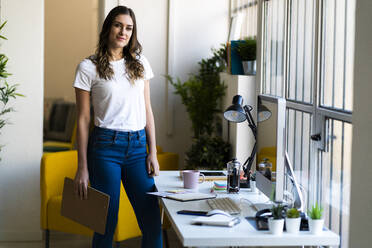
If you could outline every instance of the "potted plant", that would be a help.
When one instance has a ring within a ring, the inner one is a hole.
[[[226,71],[227,67],[228,60],[227,57],[227,45],[222,43],[219,49],[213,48],[211,49],[213,54],[212,59],[213,57],[216,61],[217,66],[221,72],[224,71]]]
[[[206,135],[208,134],[204,134],[195,139],[190,149],[186,153],[186,157],[185,161],[187,166],[186,169],[199,169],[218,170],[222,170],[226,168],[226,162],[229,161],[231,153],[231,147],[229,143],[225,141],[219,135],[212,136]]]
[[[222,121],[219,116],[222,111],[221,106],[222,97],[225,95],[226,87],[220,80],[219,73],[223,71],[226,67],[224,60],[225,48],[217,50],[213,50],[213,55],[211,58],[203,59],[198,63],[200,65],[198,74],[190,76],[188,80],[182,83],[180,79],[174,81],[172,77],[166,74],[166,78],[175,89],[175,94],[180,95],[182,102],[185,106],[192,123],[193,137],[192,145],[186,153],[186,169],[224,169],[230,158],[231,149],[231,145],[222,139],[221,135],[222,125]]]
[[[281,235],[283,231],[284,224],[284,220],[283,216],[284,206],[280,204],[276,205],[274,205],[271,210],[272,215],[273,216],[268,219],[268,224],[270,232],[271,233],[275,235]]]
[[[286,230],[288,233],[292,233],[295,234],[299,232],[301,220],[300,213],[296,208],[287,209],[285,222],[286,226]]]
[[[324,223],[323,214],[323,208],[317,203],[315,203],[312,207],[308,214],[309,214],[310,219],[309,220],[309,231],[313,234],[318,234],[322,232],[323,227]]]
[[[244,73],[246,75],[255,75],[256,73],[256,52],[257,48],[256,39],[252,38],[246,38],[238,43],[237,48],[237,52],[242,62]]]
[[[4,116],[9,113],[15,111],[14,108],[8,106],[10,100],[23,95],[18,93],[17,90],[17,84],[13,85],[11,85],[7,82],[7,78],[11,75],[7,70],[7,66],[8,58],[5,54],[0,53],[0,129],[2,129],[5,125],[9,123],[9,121],[2,116]],[[5,21],[0,27],[1,32],[4,27],[6,23]],[[7,40],[7,38],[1,35],[0,34],[0,39]],[[2,146],[0,143],[0,153],[1,151]],[[0,156],[0,160],[1,162],[1,158]]]

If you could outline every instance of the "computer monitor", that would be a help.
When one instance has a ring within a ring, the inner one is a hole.
[[[258,96],[257,137],[256,178],[256,182],[257,188],[273,201],[278,202],[283,202],[284,198],[284,178],[285,156],[285,120],[286,102],[284,98],[271,97],[260,95]],[[265,163],[265,167],[261,166]]]
[[[289,157],[286,151],[285,135],[286,109],[286,103],[285,99],[277,97],[258,95],[257,138],[256,179],[257,188],[273,201],[278,202],[284,202],[284,184],[285,174],[293,186],[292,197],[293,195],[293,207],[303,211],[303,200],[301,191],[297,183]]]

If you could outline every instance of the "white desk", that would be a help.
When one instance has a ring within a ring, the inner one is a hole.
[[[186,202],[182,202],[161,198],[161,202],[170,220],[173,227],[182,243],[184,247],[203,246],[212,246],[216,247],[231,246],[315,246],[321,245],[324,246],[338,246],[340,242],[340,236],[330,231],[324,231],[319,235],[313,235],[306,231],[302,231],[298,234],[289,234],[285,232],[280,236],[273,235],[266,231],[257,231],[244,217],[254,215],[254,211],[245,200],[238,200],[244,198],[254,203],[265,201],[266,197],[263,194],[253,193],[246,189],[242,189],[239,194],[218,193],[218,197],[222,197],[231,196],[237,203],[241,202],[242,213],[241,216],[241,223],[233,227],[221,227],[190,225],[191,220],[198,216],[184,215],[179,215],[176,211],[183,210],[211,210],[205,200]],[[159,192],[171,189],[178,189],[183,188],[183,183],[179,176],[179,171],[161,171],[159,176],[155,178],[156,186]],[[199,185],[199,192],[209,193],[214,182],[205,182]]]

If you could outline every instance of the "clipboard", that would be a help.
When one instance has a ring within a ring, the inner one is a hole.
[[[89,186],[88,187],[88,199],[79,200],[81,199],[75,195],[74,188],[74,184],[72,178],[65,177],[63,190],[61,211],[61,215],[89,228],[100,234],[105,235],[106,222],[108,210],[110,196]]]

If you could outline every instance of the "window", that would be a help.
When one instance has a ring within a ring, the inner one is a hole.
[[[241,30],[238,30],[240,35],[239,35],[241,39],[247,37],[256,37],[257,35],[257,5],[258,1],[256,0],[234,0],[229,3],[231,3],[230,7],[232,12],[231,16],[235,18],[240,19],[238,22],[242,24],[237,26]]]
[[[332,230],[341,235],[341,247],[347,247],[348,243],[349,209],[350,187],[352,126],[351,121],[352,112],[354,33],[355,11],[355,0],[329,0],[325,1],[315,0],[265,0],[260,7],[261,12],[257,27],[262,27],[260,39],[262,45],[261,72],[257,78],[261,84],[260,93],[268,95],[284,97],[287,101],[287,150],[299,182],[303,187],[305,202],[307,208],[317,201],[324,206],[325,224]],[[290,185],[286,185],[287,191]]]

